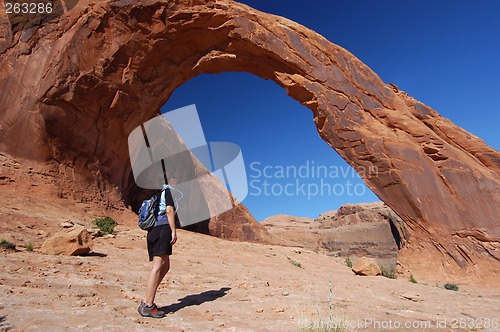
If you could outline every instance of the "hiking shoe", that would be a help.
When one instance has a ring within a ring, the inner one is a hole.
[[[159,308],[158,307],[155,303],[153,303],[153,307],[157,309],[159,312],[163,312],[165,314],[167,313],[165,312]]]
[[[149,307],[143,302],[142,301],[138,309],[139,314],[144,317],[163,318],[165,314],[163,311],[159,310],[155,303],[150,307]]]

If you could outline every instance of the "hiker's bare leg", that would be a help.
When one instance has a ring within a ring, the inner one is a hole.
[[[168,271],[170,266],[169,261],[169,256],[166,254],[158,256],[153,256],[152,269],[149,276],[146,291],[146,296],[145,303],[149,306],[153,305],[158,286],[161,282]]]

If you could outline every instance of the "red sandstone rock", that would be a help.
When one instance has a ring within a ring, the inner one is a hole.
[[[83,226],[75,226],[59,232],[50,237],[41,245],[41,252],[45,254],[54,255],[80,255],[89,253],[93,248],[93,242],[91,236]]]
[[[322,249],[321,242],[321,237],[318,233],[318,223],[315,223],[312,218],[298,217],[281,214],[269,217],[263,220],[261,223],[268,231],[273,236],[272,243],[282,245],[300,247],[315,251]]]
[[[402,263],[424,270],[438,266],[445,271],[457,271],[498,273],[500,256],[500,153],[425,105],[408,96],[393,85],[388,85],[353,55],[314,32],[286,19],[262,13],[236,2],[223,1],[177,1],[108,2],[80,2],[76,7],[61,17],[13,34],[5,17],[0,19],[0,72],[0,150],[16,156],[54,163],[59,172],[69,172],[80,183],[95,182],[115,186],[129,204],[137,204],[137,189],[132,178],[126,142],[128,134],[138,125],[153,117],[177,87],[198,74],[228,71],[246,71],[274,81],[285,89],[289,95],[311,109],[320,136],[360,173],[369,187],[403,219],[409,229],[408,242],[401,252]]]
[[[381,274],[381,271],[375,259],[373,258],[362,257],[355,263],[352,269],[353,272],[358,275],[367,276],[377,276]]]
[[[349,257],[354,261],[358,257],[366,256],[376,258],[380,264],[389,270],[395,268],[397,262],[398,250],[405,244],[408,231],[403,222],[395,213],[382,202],[375,203],[349,204],[341,206],[338,210],[330,211],[321,214],[316,219],[279,215],[267,218],[261,222],[273,237],[272,242],[277,244],[301,247],[317,252],[323,252],[330,256],[341,257]]]

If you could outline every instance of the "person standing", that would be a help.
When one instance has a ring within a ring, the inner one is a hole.
[[[139,314],[144,317],[163,318],[165,313],[158,308],[154,301],[158,287],[170,268],[170,261],[169,256],[172,255],[172,246],[176,243],[177,239],[175,219],[174,202],[169,186],[164,185],[161,194],[159,209],[159,214],[155,226],[147,233],[147,245],[149,257],[149,261],[152,261],[152,268],[150,272],[146,288],[146,297],[141,303],[138,309]]]

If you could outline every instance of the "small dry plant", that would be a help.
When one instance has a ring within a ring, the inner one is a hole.
[[[333,291],[332,276],[330,276],[329,308],[327,317],[326,317],[320,313],[319,308],[316,313],[316,314],[311,317],[299,317],[299,325],[298,332],[348,332],[352,331],[347,320],[340,318],[336,317],[334,310],[333,301]]]

